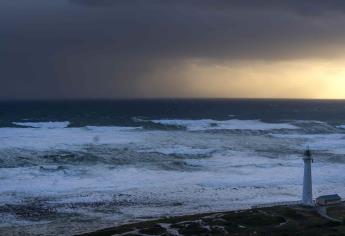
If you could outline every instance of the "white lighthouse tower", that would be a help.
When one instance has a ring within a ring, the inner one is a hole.
[[[312,181],[311,164],[313,161],[311,152],[309,148],[310,147],[308,147],[304,154],[304,159],[303,157],[304,165],[304,170],[303,187],[303,191],[302,204],[308,206],[312,206],[314,205],[312,197]]]

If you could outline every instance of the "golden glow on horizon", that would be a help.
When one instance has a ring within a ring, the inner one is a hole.
[[[231,97],[270,98],[299,98],[322,99],[345,99],[345,72],[344,61],[329,62],[316,60],[314,61],[299,61],[277,62],[241,62],[225,64],[221,64],[208,63],[204,61],[188,61],[179,72],[172,75],[177,83],[184,86],[181,96],[204,97]]]

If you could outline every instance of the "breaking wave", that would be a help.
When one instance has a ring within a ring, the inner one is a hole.
[[[58,222],[78,218],[77,226],[84,231],[93,227],[88,220],[101,224],[112,224],[140,218],[205,211],[227,210],[246,207],[252,204],[276,201],[296,200],[300,198],[303,164],[302,157],[304,148],[309,144],[314,151],[313,178],[315,194],[321,194],[335,191],[341,195],[345,195],[344,153],[345,134],[343,129],[320,121],[288,121],[272,123],[255,120],[217,120],[209,119],[187,120],[179,119],[141,120],[137,119],[125,126],[94,126],[72,127],[66,122],[29,122],[21,123],[22,127],[0,128],[0,227],[10,225],[29,225],[49,219],[53,222],[50,227],[63,228]],[[176,129],[162,128],[166,126],[181,127]],[[146,123],[157,125],[147,128]]]
[[[61,128],[65,128],[69,126],[70,124],[70,122],[69,121],[59,122],[53,122],[49,121],[51,122],[11,122],[14,124],[20,126],[22,126],[34,128],[45,128],[52,129]]]
[[[161,120],[152,120],[152,122],[165,125],[177,126],[181,126],[186,128],[191,131],[214,130],[266,130],[287,129],[298,129],[298,127],[294,125],[286,123],[266,123],[259,120],[242,120],[234,119],[222,121],[209,119],[193,120],[163,119]]]

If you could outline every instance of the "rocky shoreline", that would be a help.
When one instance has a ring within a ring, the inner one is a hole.
[[[174,236],[205,235],[209,236],[216,235],[284,235],[330,235],[334,236],[339,235],[345,235],[345,224],[338,222],[332,222],[320,216],[315,208],[307,208],[297,205],[292,206],[278,206],[237,211],[199,214],[193,215],[174,217],[169,217],[156,220],[124,225],[84,234],[82,236],[105,236],[109,235],[136,236],[158,235],[165,236],[169,235]],[[345,206],[336,206],[329,209],[331,213],[340,220],[345,213]]]

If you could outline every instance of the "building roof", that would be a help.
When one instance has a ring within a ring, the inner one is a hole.
[[[317,197],[317,199],[330,200],[341,200],[340,196],[337,194],[334,194],[330,195],[325,195]]]

